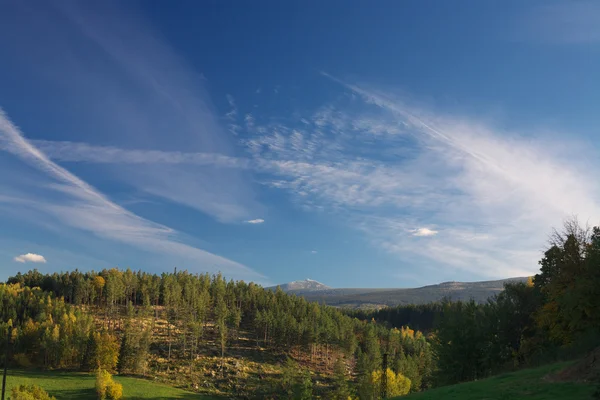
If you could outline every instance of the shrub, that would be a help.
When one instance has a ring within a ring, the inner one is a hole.
[[[16,363],[19,367],[25,368],[29,368],[33,367],[33,363],[29,360],[28,356],[24,353],[18,353],[13,356],[13,357]]]
[[[40,387],[36,385],[20,385],[20,386],[12,388],[11,395],[11,400],[56,400],[56,398],[48,394],[45,390]]]
[[[109,385],[107,389],[108,399],[113,400],[118,400],[122,398],[123,394],[123,390],[122,385],[116,382],[112,381],[110,385]]]
[[[123,393],[122,385],[114,381],[110,373],[105,370],[99,369],[96,376],[96,389],[97,395],[99,400],[117,400],[122,399]]]
[[[410,392],[411,382],[408,378],[399,373],[395,374],[392,370],[388,368],[386,372],[387,382],[387,395],[390,397],[407,395]],[[377,370],[372,373],[371,380],[373,386],[378,390],[381,386],[381,381],[383,372],[381,370]]]

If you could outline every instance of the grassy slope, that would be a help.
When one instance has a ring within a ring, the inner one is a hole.
[[[95,376],[87,373],[49,371],[33,371],[15,370],[9,372],[7,379],[7,398],[10,398],[10,391],[13,386],[23,384],[37,384],[59,400],[84,400],[88,399],[93,400],[97,398],[95,392]],[[216,399],[216,397],[209,397],[196,394],[146,380],[127,377],[120,377],[116,376],[116,380],[123,385],[124,399],[130,400],[139,399],[188,399],[205,400]]]
[[[518,400],[524,399],[533,400],[577,400],[581,399],[590,400],[596,386],[587,384],[549,382],[545,377],[550,373],[563,369],[571,363],[559,363],[532,369],[528,369],[496,376],[483,380],[444,387],[400,398],[407,400],[435,400],[439,399],[450,400]]]

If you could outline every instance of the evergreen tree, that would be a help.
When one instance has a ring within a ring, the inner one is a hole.
[[[334,375],[333,390],[330,396],[331,400],[348,400],[349,397],[351,397],[351,392],[348,383],[348,379],[346,375],[346,365],[342,358],[338,358],[334,366]]]

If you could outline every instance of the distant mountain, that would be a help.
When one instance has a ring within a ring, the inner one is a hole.
[[[326,285],[314,280],[308,279],[303,280],[295,281],[284,284],[278,285],[283,291],[288,292],[293,292],[297,294],[305,292],[309,292],[325,290],[331,290],[332,288]],[[276,286],[267,289],[276,289]]]
[[[473,299],[478,302],[483,302],[502,291],[505,283],[526,281],[528,277],[520,277],[491,281],[469,282],[448,282],[416,288],[405,288],[401,289],[395,288],[345,288],[335,289],[313,280],[297,281],[286,284],[280,285],[281,289],[289,293],[304,297],[310,301],[316,301],[334,306],[357,308],[378,308],[386,306],[393,306],[403,304],[421,304],[440,300],[444,298],[455,300],[466,300]]]

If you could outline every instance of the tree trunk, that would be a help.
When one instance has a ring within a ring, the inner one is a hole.
[[[171,348],[171,328],[170,321],[167,320],[168,328],[168,361],[167,365],[168,367],[167,371],[170,371],[170,366]]]

